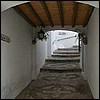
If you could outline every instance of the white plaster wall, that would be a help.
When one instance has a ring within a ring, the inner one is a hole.
[[[85,76],[88,81],[91,88],[91,90],[95,99],[99,99],[99,9],[95,8],[90,20],[87,27],[87,34],[86,32],[88,39],[88,44],[89,45],[85,46],[85,58],[84,56],[85,60],[84,58],[85,62],[85,67],[84,72],[85,70]]]
[[[50,57],[51,55],[51,32],[49,31],[46,33],[49,35],[47,39],[47,57]]]
[[[32,45],[32,80],[36,79],[37,75],[36,72],[36,45]]]
[[[56,40],[54,44],[56,45],[57,49],[60,48],[70,48],[74,46],[74,45],[78,45],[78,40],[77,38],[78,36],[78,33],[70,31],[59,30],[55,30],[57,31],[53,31],[55,32],[51,34],[55,34],[55,38]],[[63,32],[67,34],[64,35],[59,35],[59,32]],[[76,34],[77,36],[77,37],[67,39],[65,39],[63,38],[67,38],[70,37],[75,36]],[[60,39],[64,39],[64,40],[57,41]],[[75,40],[77,39],[77,41]],[[51,38],[52,38],[52,37],[51,36]]]
[[[18,5],[29,2],[30,1],[1,1],[1,12],[10,8],[14,6]]]
[[[46,57],[47,59],[47,41],[43,40],[44,41],[38,40],[37,39],[36,48],[36,77],[38,75],[41,67],[43,67],[43,66],[45,62]]]
[[[45,63],[45,59],[46,59],[48,54],[47,51],[47,43],[48,45],[47,41],[49,40],[44,40],[42,41],[37,38],[36,40],[36,44],[32,46],[33,50],[32,51],[33,55],[32,53],[33,56],[32,61],[33,68],[32,66],[32,80],[35,80],[37,77],[40,71],[40,68],[43,67],[44,63]],[[33,28],[33,39],[36,35],[38,31],[39,33],[40,28],[41,27],[36,27],[38,28]]]
[[[99,1],[77,1],[75,2],[85,3],[83,4],[88,4],[97,8],[99,8]]]
[[[36,73],[36,45],[34,44],[32,44],[32,80],[36,79],[37,74]],[[33,36],[32,38],[33,40],[37,31],[36,28],[33,27]]]
[[[1,41],[1,98],[4,99],[14,99],[22,90],[23,89],[30,83],[31,79],[31,75],[32,61],[31,62],[32,57],[31,52],[32,54],[32,26],[25,21],[15,10],[11,9],[10,9],[3,12],[1,14],[1,34],[4,34],[10,37],[11,41],[10,43],[7,43],[3,41]]]
[[[32,45],[32,80],[36,79],[36,45]]]
[[[55,32],[53,30],[49,32],[52,32],[50,33],[51,35],[51,54],[53,54],[53,51],[57,49],[57,45],[56,47],[54,40],[55,42],[56,37],[55,36]]]

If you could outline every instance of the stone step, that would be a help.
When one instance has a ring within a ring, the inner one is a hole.
[[[78,48],[78,46],[76,45],[74,45],[73,48]]]
[[[67,57],[59,57],[61,58],[57,57],[52,57],[45,59],[45,62],[49,62],[47,63],[52,62],[57,62],[55,63],[63,62],[61,63],[66,62],[80,62],[80,57],[69,58]]]
[[[73,50],[78,51],[78,48],[58,48],[58,50],[67,50],[65,51]]]
[[[40,68],[40,72],[45,71],[51,71],[49,72],[53,71],[52,72],[58,71],[56,72],[82,72],[82,69],[81,68],[77,68],[67,69],[62,69],[64,68],[59,69],[55,68],[56,69],[50,68]]]
[[[80,54],[52,54],[54,55],[50,55],[53,57],[80,57]]]
[[[82,70],[79,65],[80,64],[76,64],[72,63],[71,64],[69,63],[65,64],[67,63],[54,63],[52,64],[48,64],[43,66],[40,70],[41,71],[52,71],[65,72],[81,72]]]
[[[62,50],[64,51],[56,50],[52,53],[55,54],[79,54],[79,52],[77,51],[66,51]]]

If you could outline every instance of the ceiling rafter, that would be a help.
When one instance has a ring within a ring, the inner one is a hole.
[[[57,1],[58,8],[60,17],[61,25],[63,28],[64,26],[64,19],[62,7],[61,1]]]
[[[88,9],[87,14],[84,21],[83,26],[83,27],[87,26],[88,23],[91,16],[94,9],[94,7],[92,6],[88,6]]]
[[[32,12],[36,19],[40,21],[41,25],[40,23],[40,26],[45,26],[45,25],[35,10],[30,3],[27,3],[25,4],[28,9]]]
[[[48,20],[52,27],[54,26],[52,19],[50,15],[50,13],[46,4],[44,1],[40,1],[41,4],[47,16]]]
[[[30,24],[35,27],[36,27],[35,23],[30,20],[20,9],[21,8],[15,7],[13,8],[15,9],[18,14],[19,12],[19,16],[20,15]]]
[[[77,2],[73,1],[73,5],[74,5],[73,11],[72,22],[72,27],[74,27],[76,23],[76,19],[78,7],[77,6]]]
[[[60,23],[61,27],[64,27],[66,25],[72,25],[70,26],[75,27],[75,25],[82,25],[83,27],[87,26],[88,23],[94,8],[94,7],[91,6],[87,4],[84,4],[73,1],[64,2],[60,1],[55,1],[55,3],[48,1],[50,2],[41,1],[37,1],[39,2],[35,2],[33,3],[38,3],[35,5],[32,3],[34,2],[25,3],[25,4],[18,6],[16,6],[13,8],[17,7],[17,12],[22,16],[23,16],[24,19],[33,26],[36,27],[37,25],[40,26],[45,27],[46,20],[47,21],[48,21],[46,25],[49,25],[53,27],[55,25],[59,25]],[[66,15],[65,19],[64,16],[64,15]],[[43,12],[44,9],[44,13],[41,13]],[[66,7],[67,4],[67,9]],[[42,7],[43,9],[40,8]],[[69,22],[64,22],[67,21]],[[42,10],[42,12],[40,11]],[[67,16],[66,14],[67,12]],[[38,8],[35,8],[36,7]],[[52,19],[53,18],[55,19]]]

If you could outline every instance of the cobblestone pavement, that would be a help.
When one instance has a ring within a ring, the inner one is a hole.
[[[54,63],[50,62],[52,63],[47,64],[49,63],[44,64],[43,68],[41,68],[40,72],[36,80],[32,81],[16,98],[17,99],[93,99],[93,97],[91,91],[87,82],[82,75],[80,70],[79,71],[73,70],[68,71],[66,70],[75,68],[80,69],[80,66],[79,63],[67,63],[69,62],[65,63],[56,63],[56,62]],[[49,70],[44,70],[44,69],[48,69]]]
[[[83,78],[81,73],[79,72],[67,72],[69,73],[64,72],[62,73],[58,72],[42,71],[39,75],[37,79],[36,80],[31,82],[29,86],[18,95],[16,99],[93,99],[90,89],[86,80]]]

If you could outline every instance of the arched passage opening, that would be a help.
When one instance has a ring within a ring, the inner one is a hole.
[[[54,30],[46,32],[50,35],[49,36],[47,40],[47,55],[50,56],[54,51],[55,50],[56,50],[60,48],[70,48],[75,47],[79,48],[79,39],[78,35],[79,33],[73,31],[61,30]]]

